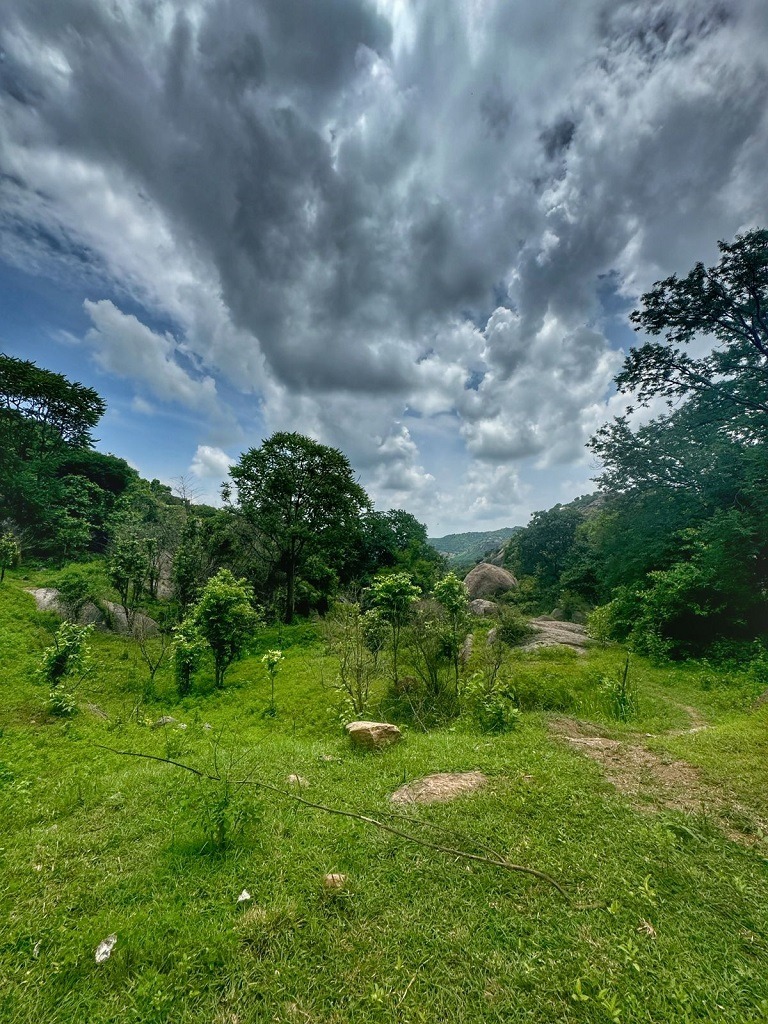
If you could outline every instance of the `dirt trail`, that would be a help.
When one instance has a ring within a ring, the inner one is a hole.
[[[753,810],[744,806],[724,786],[714,785],[704,780],[697,768],[683,760],[649,750],[643,741],[654,737],[635,733],[622,741],[608,737],[598,725],[569,718],[556,718],[549,722],[550,732],[599,764],[608,780],[625,796],[636,809],[651,812],[662,808],[692,814],[706,814],[733,840],[748,846],[760,845],[768,834],[768,823],[757,817]],[[690,724],[688,728],[667,732],[666,737],[698,733],[709,726],[696,708],[682,707],[689,714]]]

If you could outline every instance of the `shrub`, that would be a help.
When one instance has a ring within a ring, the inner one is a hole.
[[[520,614],[511,608],[506,608],[502,610],[499,622],[496,628],[496,636],[509,647],[513,647],[521,645],[533,635],[534,631],[527,620]]]

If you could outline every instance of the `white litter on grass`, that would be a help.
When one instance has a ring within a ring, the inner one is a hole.
[[[252,898],[250,894],[245,888],[238,897],[237,902],[239,903],[250,900]]]
[[[117,941],[117,934],[111,934],[98,945],[95,951],[95,959],[96,963],[101,963],[105,961],[110,957],[115,945]]]

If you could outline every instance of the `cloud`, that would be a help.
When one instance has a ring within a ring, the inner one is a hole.
[[[87,333],[86,340],[93,348],[95,361],[105,370],[116,375],[142,384],[159,399],[178,403],[215,414],[217,410],[216,386],[212,377],[198,377],[185,370],[176,359],[180,349],[173,336],[168,332],[161,334],[154,332],[132,315],[123,314],[110,300],[91,301],[86,299],[84,307],[94,326]]]
[[[189,472],[199,479],[204,480],[221,482],[229,476],[229,470],[233,463],[232,458],[225,452],[218,448],[206,445],[199,445],[189,468]]]
[[[0,113],[3,177],[0,183],[0,236],[7,258],[37,273],[78,282],[87,296],[112,295],[85,306],[95,324],[87,339],[100,366],[154,396],[196,409],[207,421],[219,414],[225,388],[248,397],[267,429],[296,429],[343,448],[380,500],[415,504],[432,515],[436,493],[473,516],[532,500],[521,481],[522,465],[580,480],[588,435],[617,408],[610,389],[626,340],[625,313],[606,312],[606,292],[625,311],[653,280],[715,256],[715,241],[767,219],[764,170],[768,156],[768,25],[762,0],[592,0],[405,4],[397,0],[335,0],[309,5],[298,0],[158,0],[153,4],[88,0],[6,0],[0,38]]]

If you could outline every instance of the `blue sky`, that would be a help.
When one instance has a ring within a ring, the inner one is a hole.
[[[531,512],[588,491],[596,468],[584,444],[597,428],[626,405],[611,383],[634,336],[626,316],[654,280],[717,258],[716,240],[766,223],[765,173],[768,150],[768,8],[758,0],[519,0],[452,0],[430,5],[409,0],[141,0],[5,0],[0,15],[0,348],[81,380],[105,396],[109,410],[97,431],[100,447],[125,457],[145,475],[172,482],[183,476],[202,497],[213,499],[231,461],[277,429],[298,430],[344,450],[379,508],[406,507],[437,533],[524,523]]]

